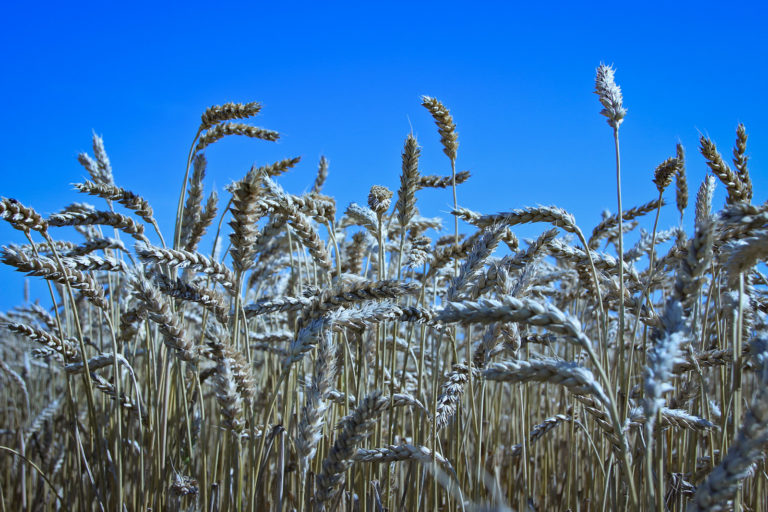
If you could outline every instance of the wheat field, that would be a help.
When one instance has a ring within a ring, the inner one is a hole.
[[[451,111],[438,99],[423,96],[424,115],[433,117],[450,173],[424,176],[418,167],[422,149],[412,133],[405,137],[398,191],[374,184],[368,196],[346,206],[323,194],[329,163],[322,157],[310,191],[299,196],[282,189],[279,177],[300,162],[296,157],[253,168],[218,195],[206,185],[206,147],[235,134],[268,143],[280,134],[248,123],[262,109],[258,103],[227,103],[205,109],[188,155],[173,232],[161,233],[150,203],[119,185],[100,137],[93,135],[93,153],[78,156],[90,179],[74,186],[87,199],[46,217],[33,210],[34,198],[0,199],[0,216],[23,234],[25,243],[2,246],[2,263],[46,283],[50,294],[0,314],[0,510],[425,511],[768,510],[768,482],[763,459],[768,440],[768,280],[760,269],[768,251],[768,203],[754,203],[744,126],[739,124],[730,163],[705,135],[699,142],[709,172],[690,199],[683,146],[647,174],[659,193],[641,205],[621,205],[620,128],[627,112],[611,66],[597,68],[595,88],[616,152],[616,211],[588,230],[558,206],[519,206],[501,213],[474,212],[460,206],[461,186],[471,175],[458,169],[459,139]],[[442,189],[453,205],[452,220],[422,217],[417,206],[421,189]],[[534,222],[541,235],[520,243],[514,228]],[[660,210],[679,211],[679,225],[659,227]],[[714,205],[715,186],[725,189],[725,205]]]

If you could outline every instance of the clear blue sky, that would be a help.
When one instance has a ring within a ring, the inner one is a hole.
[[[699,133],[707,133],[728,156],[739,121],[747,125],[756,202],[766,200],[768,143],[766,4],[746,1],[728,8],[721,3],[633,2],[633,8],[601,2],[580,5],[497,2],[376,2],[253,2],[221,5],[210,2],[96,3],[12,2],[5,6],[0,29],[2,80],[1,195],[16,198],[46,214],[82,199],[69,185],[87,176],[75,159],[78,152],[89,149],[92,129],[103,135],[118,184],[147,197],[170,238],[186,153],[205,106],[228,101],[261,101],[265,108],[254,124],[282,132],[279,144],[229,139],[209,149],[208,191],[241,177],[251,165],[299,155],[304,161],[280,182],[289,192],[300,193],[311,186],[320,154],[331,160],[327,193],[336,196],[341,210],[351,201],[364,202],[371,183],[398,189],[402,143],[412,128],[423,148],[422,173],[448,173],[431,118],[418,103],[422,93],[438,97],[452,110],[459,132],[458,168],[472,170],[473,178],[459,190],[459,204],[488,213],[535,204],[556,204],[572,212],[584,231],[591,230],[603,209],[616,210],[611,132],[593,92],[594,69],[601,61],[615,64],[628,113],[621,130],[626,207],[655,198],[652,171],[681,141],[688,150],[688,175],[694,192],[706,172],[697,150]],[[21,301],[23,275],[0,268],[0,310]],[[418,201],[423,216],[445,215],[449,228],[450,191],[424,192]],[[2,223],[1,242],[23,241],[22,236]],[[677,222],[672,208],[661,226]],[[35,284],[32,294],[43,296],[44,288]]]

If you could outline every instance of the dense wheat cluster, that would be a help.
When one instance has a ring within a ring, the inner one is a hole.
[[[675,510],[768,509],[768,484],[762,459],[768,438],[768,281],[759,268],[768,253],[768,205],[754,205],[744,127],[739,125],[731,163],[706,136],[699,147],[710,168],[690,205],[683,146],[647,176],[659,192],[646,203],[623,208],[618,185],[617,210],[587,232],[569,212],[555,206],[510,205],[510,211],[487,214],[460,207],[460,186],[470,174],[456,171],[460,140],[450,110],[436,98],[423,97],[424,115],[432,115],[447,159],[445,176],[420,174],[421,148],[414,135],[405,136],[398,190],[375,185],[361,202],[341,206],[322,192],[330,167],[323,157],[310,192],[296,196],[280,187],[280,176],[300,162],[295,157],[254,168],[226,188],[226,203],[206,187],[206,147],[231,134],[274,142],[280,134],[246,123],[262,109],[258,103],[221,105],[206,109],[191,146],[173,233],[162,233],[147,200],[119,186],[100,137],[94,137],[93,154],[78,157],[92,179],[74,186],[98,205],[74,203],[47,217],[14,199],[0,199],[0,217],[22,232],[27,242],[2,246],[2,263],[47,283],[50,295],[0,314],[0,510],[350,510]],[[611,67],[599,67],[595,87],[614,138],[620,184],[619,130],[628,113]],[[441,220],[420,215],[418,199],[423,188],[440,188],[453,195],[452,229],[441,232]],[[541,226],[539,238],[519,243],[514,228],[528,222]],[[660,209],[678,208],[680,225],[659,228]],[[724,206],[713,204],[717,180],[727,193]],[[459,221],[471,227],[469,236],[459,235]]]

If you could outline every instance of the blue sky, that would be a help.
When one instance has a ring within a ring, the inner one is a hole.
[[[422,93],[438,97],[452,110],[459,132],[458,168],[471,170],[473,178],[459,190],[459,204],[488,213],[535,204],[555,204],[572,212],[585,232],[598,223],[602,209],[616,210],[612,138],[593,91],[595,67],[601,62],[614,63],[629,113],[621,129],[625,207],[655,198],[652,170],[682,142],[688,150],[688,173],[692,189],[700,183],[707,169],[697,150],[700,133],[711,136],[725,155],[730,154],[738,122],[747,124],[756,203],[767,199],[768,113],[766,98],[768,47],[763,33],[768,13],[765,3],[745,2],[731,8],[718,3],[632,3],[632,7],[605,3],[517,5],[510,2],[436,3],[381,2],[163,3],[15,3],[5,6],[0,33],[2,77],[0,193],[49,214],[74,201],[83,200],[70,186],[86,176],[75,155],[89,149],[92,129],[103,135],[118,184],[148,198],[169,239],[187,151],[202,112],[208,105],[232,101],[261,101],[265,108],[253,123],[282,133],[279,144],[233,139],[218,143],[207,152],[209,167],[206,187],[218,189],[247,172],[253,163],[264,164],[287,157],[303,156],[302,163],[279,182],[293,194],[311,188],[320,155],[330,159],[330,175],[325,192],[336,197],[341,209],[351,201],[364,202],[370,185],[378,183],[398,189],[402,143],[411,129],[423,147],[422,173],[449,173],[431,118],[418,103]],[[22,301],[23,275],[0,268],[0,310]],[[449,228],[450,191],[425,191],[418,199],[423,216],[443,215]],[[21,234],[0,224],[1,242],[23,242]],[[661,220],[663,228],[677,222],[673,207]],[[520,231],[526,237],[541,232],[541,226]],[[32,294],[44,297],[45,287],[34,284]]]

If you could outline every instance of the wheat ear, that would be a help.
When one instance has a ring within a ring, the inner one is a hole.
[[[423,175],[418,177],[417,186],[418,189],[427,188],[439,188],[444,189],[452,186],[453,182],[453,176]],[[467,181],[471,176],[470,171],[464,171],[456,172],[455,183],[458,185]]]
[[[237,272],[245,272],[253,265],[255,254],[254,247],[258,234],[256,223],[258,219],[257,201],[260,194],[260,187],[255,183],[243,180],[235,184],[231,189],[233,196],[231,209],[232,217],[230,224],[232,231],[230,238],[232,245],[231,251],[233,268]]]
[[[33,209],[23,205],[15,199],[4,198],[0,198],[0,217],[10,223],[16,229],[26,232],[33,230],[41,233],[46,231],[48,224],[46,220]]]
[[[615,71],[612,66],[601,64],[596,71],[595,90],[603,107],[601,114],[605,116],[609,125],[616,129],[620,126],[627,111],[623,106],[623,96],[620,88],[615,81]]]
[[[188,181],[187,196],[182,215],[182,219],[180,236],[182,242],[186,242],[189,238],[191,229],[194,224],[199,218],[202,211],[203,189],[203,182],[205,175],[207,164],[207,159],[203,153],[198,153],[193,160],[193,172]],[[187,247],[187,242],[182,245]]]
[[[311,191],[312,194],[320,194],[321,191],[327,179],[328,175],[328,170],[329,162],[325,156],[321,156],[319,161],[317,175]]]
[[[590,248],[595,249],[597,248],[601,239],[606,238],[612,228],[615,228],[618,224],[618,215],[614,214],[609,216],[602,220],[593,230],[589,242]],[[651,201],[622,212],[622,221],[629,221],[636,218],[656,210],[665,205],[664,201],[657,198]]]
[[[190,251],[195,251],[202,238],[205,234],[209,226],[211,225],[217,214],[218,194],[214,191],[209,196],[206,202],[206,206],[195,220],[189,232],[185,246],[185,250]]]
[[[216,280],[227,288],[231,289],[234,285],[234,277],[231,270],[223,264],[198,252],[180,250],[166,249],[144,243],[136,243],[135,248],[136,252],[141,260],[145,262],[150,262],[159,265],[167,265],[171,267],[175,267],[184,268],[188,267],[205,274]]]
[[[88,181],[74,184],[74,187],[80,192],[105,199],[111,201],[115,201],[134,212],[145,221],[151,224],[155,223],[152,208],[146,200],[136,194],[115,185],[98,184]]]
[[[174,350],[183,361],[195,361],[197,357],[194,344],[186,339],[185,331],[178,319],[172,312],[170,306],[153,284],[143,276],[136,274],[133,278],[131,284],[134,294],[143,304],[151,320],[156,323],[168,347]]]
[[[735,146],[733,152],[733,163],[737,170],[738,175],[744,186],[747,201],[751,201],[753,194],[753,187],[751,177],[747,165],[749,158],[746,154],[747,135],[745,126],[741,122],[737,128],[737,136]]]
[[[420,150],[417,141],[410,133],[406,139],[402,155],[402,172],[400,178],[400,188],[398,191],[398,199],[395,208],[400,226],[404,229],[409,223],[415,212],[415,193],[419,177],[419,172],[418,167],[420,154]]]
[[[201,134],[194,152],[199,152],[203,150],[208,146],[227,136],[234,135],[239,135],[269,141],[275,141],[279,139],[279,134],[274,131],[261,128],[241,123],[225,123],[217,124]]]
[[[2,261],[22,272],[62,284],[68,283],[72,288],[80,290],[89,300],[102,309],[107,310],[108,304],[102,287],[90,274],[65,266],[60,267],[54,260],[44,256],[31,256],[16,246],[2,247]]]
[[[701,151],[714,175],[718,177],[725,186],[728,192],[727,203],[732,204],[742,201],[748,201],[748,192],[741,178],[725,163],[717,149],[715,144],[707,137],[701,136],[700,141],[701,147]]]
[[[148,241],[144,234],[144,226],[136,222],[131,218],[119,213],[103,211],[65,211],[50,216],[48,220],[48,225],[57,227],[66,226],[76,226],[105,225],[113,227],[131,236],[139,241]]]
[[[678,167],[676,177],[676,205],[682,219],[684,212],[688,205],[689,195],[685,162],[685,153],[682,144],[678,143],[676,147],[676,156]]]
[[[453,161],[455,162],[458,145],[458,135],[456,131],[456,126],[450,113],[443,103],[435,98],[427,96],[421,96],[422,104],[431,114],[438,128],[444,153]]]
[[[215,105],[207,108],[201,117],[200,131],[206,130],[210,128],[214,125],[221,122],[236,119],[244,119],[252,117],[258,114],[262,107],[258,102],[238,103],[229,102],[222,105]]]
[[[592,373],[587,369],[574,363],[550,359],[542,359],[529,361],[513,360],[489,364],[483,372],[483,376],[487,380],[515,383],[535,381],[560,385],[565,387],[575,395],[586,395],[593,396],[605,405],[609,405],[609,399]]]

